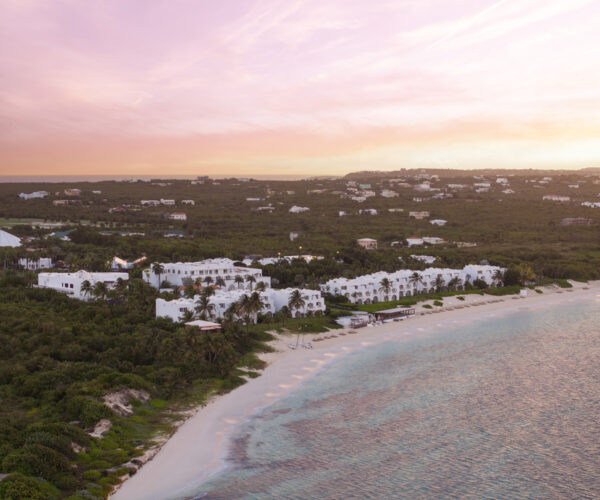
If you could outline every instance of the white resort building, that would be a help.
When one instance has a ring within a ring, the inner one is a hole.
[[[304,305],[296,310],[289,310],[294,317],[307,315],[322,314],[325,310],[325,303],[320,291],[307,289],[273,289],[269,288],[262,292],[258,292],[264,305],[260,313],[270,316],[281,310],[284,306],[288,306],[291,294],[296,290],[300,291]],[[176,322],[182,320],[188,311],[197,316],[196,308],[200,297],[197,295],[193,298],[184,298],[168,301],[161,299],[156,299],[156,318],[162,317],[169,318]],[[248,295],[249,291],[241,290],[234,290],[228,291],[218,290],[208,298],[212,309],[206,316],[210,319],[224,318],[229,307],[241,300],[244,295]],[[257,321],[255,316],[251,321]]]
[[[32,271],[35,271],[43,269],[51,269],[53,266],[52,258],[41,258],[37,259],[21,258],[18,260],[18,264],[21,268]]]
[[[163,270],[160,274],[160,278],[154,271],[153,265],[143,271],[143,279],[153,287],[158,288],[160,283],[166,281],[172,286],[183,286],[194,283],[198,279],[204,283],[215,284],[218,278],[222,279],[225,285],[220,287],[224,290],[230,291],[243,289],[250,290],[254,288],[253,282],[264,282],[268,288],[270,284],[270,278],[262,275],[262,270],[253,268],[235,266],[231,259],[223,258],[217,258],[196,262],[161,263]]]
[[[82,291],[81,286],[87,280],[93,288],[99,282],[103,282],[109,290],[113,287],[119,278],[126,281],[129,279],[128,273],[110,272],[89,272],[82,270],[73,273],[38,273],[38,287],[43,288],[51,288],[57,291],[65,293],[70,297],[82,300],[89,300],[89,295]]]
[[[491,286],[495,284],[495,277],[498,271],[503,273],[504,269],[496,266],[482,265],[467,265],[462,269],[434,268],[428,268],[422,271],[402,270],[393,273],[379,272],[358,277],[353,279],[339,278],[333,279],[321,286],[321,291],[336,295],[345,296],[350,303],[365,304],[397,300],[405,296],[411,296],[420,293],[433,292],[440,286],[444,288],[455,288],[461,291],[467,283],[473,283],[476,279],[481,279]],[[389,282],[389,286],[385,287],[381,282],[386,278]]]

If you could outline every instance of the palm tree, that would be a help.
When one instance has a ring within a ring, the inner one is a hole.
[[[151,268],[152,272],[158,276],[158,287],[160,290],[161,282],[161,276],[164,272],[164,266],[160,263],[157,262],[152,264]]]
[[[249,284],[250,282],[250,290],[252,290],[252,284],[256,282],[256,277],[250,274],[246,276],[246,280]]]
[[[99,299],[103,299],[107,297],[108,291],[107,284],[102,281],[100,281],[95,284],[92,294]]]
[[[226,285],[226,283],[222,276],[218,276],[215,280],[215,285],[218,287],[225,287]]]
[[[257,283],[255,287],[255,290],[259,292],[265,291],[267,287],[266,283],[262,281],[261,281]]]
[[[125,296],[127,290],[128,284],[124,279],[120,278],[119,277],[116,281],[114,289],[118,299],[123,299]]]
[[[290,294],[288,302],[288,307],[292,312],[296,311],[296,316],[300,308],[305,306],[305,301],[302,296],[300,290],[296,289]]]
[[[451,290],[455,291],[460,284],[461,283],[460,279],[461,278],[455,277],[448,282],[448,286]]]
[[[251,310],[252,306],[250,304],[250,298],[245,294],[240,297],[237,303],[237,307],[238,313],[244,317],[244,321],[247,327],[249,325],[251,316]]]
[[[499,269],[497,270],[496,270],[493,276],[493,280],[494,280],[496,286],[500,286],[500,284],[502,284],[504,280],[504,276],[503,272]]]
[[[207,318],[211,318],[215,307],[210,301],[210,297],[205,294],[201,294],[196,304],[195,310],[198,315],[200,319],[206,320]]]
[[[415,271],[411,276],[409,279],[409,283],[413,284],[415,285],[415,289],[418,293],[419,289],[419,285],[423,282],[422,278],[419,273]]]
[[[392,289],[392,285],[391,281],[387,278],[383,278],[380,283],[381,287],[380,285],[379,291],[384,293],[385,297],[385,300],[387,300],[387,297]]]
[[[253,316],[261,312],[264,307],[265,307],[265,303],[259,293],[255,291],[251,295],[248,302],[249,308]]]
[[[224,318],[227,323],[233,323],[233,322],[235,318],[240,312],[239,308],[239,304],[236,302],[232,302],[229,306],[224,313]]]
[[[242,276],[238,275],[237,275],[234,280],[237,285],[238,285],[238,289],[240,288],[241,284],[245,283],[244,282],[244,278]]]
[[[93,290],[93,288],[89,280],[84,280],[81,285],[80,290],[84,295],[86,298]]]
[[[213,281],[212,277],[211,276],[207,276],[204,280],[204,282],[208,285],[210,285]]]
[[[209,297],[215,294],[215,290],[214,287],[210,286],[208,286],[203,289],[202,290],[200,294],[204,296]]]
[[[435,281],[435,288],[437,292],[440,292],[445,286],[445,281],[441,274],[439,275],[438,275]]]
[[[186,310],[183,314],[181,318],[181,322],[186,323],[193,320],[194,318],[194,312],[190,311],[191,310]]]

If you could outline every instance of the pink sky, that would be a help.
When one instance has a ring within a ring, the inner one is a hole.
[[[600,165],[600,2],[596,0],[9,0],[3,0],[0,9],[0,175],[51,174],[338,174],[360,169],[382,170],[409,167],[523,167],[576,168]]]

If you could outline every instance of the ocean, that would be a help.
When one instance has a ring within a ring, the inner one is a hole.
[[[199,487],[190,498],[221,499],[339,499],[440,498],[499,499],[600,498],[600,299],[588,299],[551,308],[521,311],[371,346],[350,354],[327,367],[289,395],[262,411],[238,429],[229,453],[226,469]]]

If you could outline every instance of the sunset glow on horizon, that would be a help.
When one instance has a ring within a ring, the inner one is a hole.
[[[173,0],[148,2],[140,0],[5,0],[1,6],[0,103],[0,175],[144,175],[279,174],[336,175],[358,170],[384,170],[419,167],[442,168],[565,168],[600,167],[600,7],[598,0],[229,0]]]

